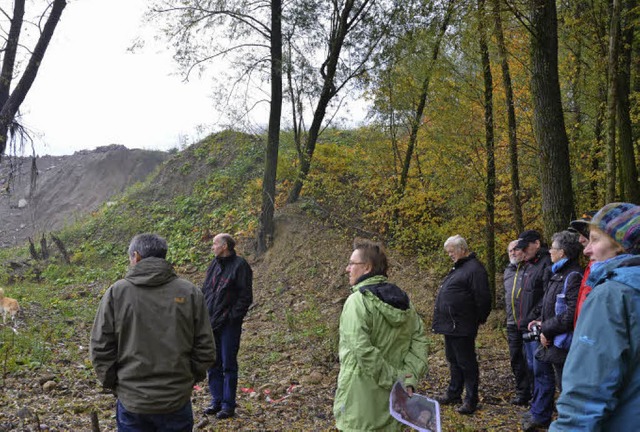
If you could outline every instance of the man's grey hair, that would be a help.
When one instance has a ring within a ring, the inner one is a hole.
[[[552,243],[554,242],[558,244],[559,248],[563,250],[566,256],[570,260],[576,260],[581,253],[583,248],[579,241],[579,233],[574,233],[567,230],[555,233],[552,237]]]
[[[511,250],[515,248],[516,247],[519,240],[515,240],[511,241],[508,245],[507,250],[507,255],[509,260],[509,264],[516,265],[523,261],[522,260],[522,256],[514,257],[511,256]]]
[[[168,247],[166,240],[158,235],[150,233],[142,233],[144,234],[139,234],[133,237],[129,246],[128,253],[130,257],[133,257],[136,251],[142,259],[150,257],[166,258]]]
[[[466,240],[461,236],[459,235],[455,235],[450,237],[446,240],[444,244],[444,248],[446,248],[450,246],[457,250],[464,252],[468,252],[469,250]]]
[[[230,234],[225,233],[221,233],[217,235],[227,246],[229,251],[231,252],[235,252],[236,241],[235,240]]]

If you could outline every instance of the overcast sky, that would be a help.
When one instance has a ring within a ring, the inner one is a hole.
[[[131,148],[165,150],[193,143],[229,123],[215,108],[215,104],[211,97],[214,85],[211,79],[194,76],[186,84],[179,74],[171,52],[164,42],[154,41],[155,29],[143,26],[142,17],[150,0],[69,0],[33,85],[21,107],[22,123],[30,132],[37,155],[63,155],[112,144],[121,144]],[[350,100],[341,106],[341,116],[334,119],[335,124],[357,126],[363,122],[366,114],[366,104],[356,96],[356,100]],[[251,122],[258,127],[266,127],[268,116],[268,104],[260,105],[250,115]],[[146,42],[145,48],[131,53],[129,49],[140,35]],[[220,78],[222,68],[214,74]],[[27,10],[28,15],[38,11]],[[217,68],[225,67],[218,62]],[[27,148],[26,156],[32,152]],[[217,66],[209,65],[209,70]]]
[[[219,119],[210,97],[211,83],[205,80],[183,83],[181,77],[175,75],[176,67],[171,58],[171,53],[160,44],[145,47],[142,52],[131,53],[126,50],[140,33],[141,19],[147,0],[70,0],[64,11],[34,84],[21,108],[23,124],[30,130],[35,142],[36,154],[68,155],[80,149],[90,149],[111,144],[122,144],[130,148],[160,149],[165,150],[179,146],[186,138],[190,143],[205,133],[198,133],[198,125],[209,126],[208,133]]]

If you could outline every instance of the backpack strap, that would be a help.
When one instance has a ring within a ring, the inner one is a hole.
[[[567,286],[570,276],[574,275],[575,274],[579,275],[580,278],[582,278],[582,276],[580,272],[574,271],[570,273],[565,277],[564,286],[562,292],[562,294],[566,294]]]

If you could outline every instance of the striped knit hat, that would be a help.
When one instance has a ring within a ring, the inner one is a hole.
[[[606,205],[597,212],[591,221],[591,225],[597,227],[610,236],[622,246],[627,253],[640,254],[640,206],[629,203],[611,203]]]

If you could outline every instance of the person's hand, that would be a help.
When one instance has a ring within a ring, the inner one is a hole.
[[[528,330],[531,331],[532,327],[534,324],[539,326],[541,325],[541,321],[535,320],[529,323],[527,327]]]
[[[409,386],[411,385],[407,386],[406,387],[406,391],[409,397],[412,397],[414,392],[414,390],[413,386]]]
[[[550,341],[547,339],[543,333],[541,333],[540,336],[540,340],[541,344],[545,347],[547,347],[550,345]]]

